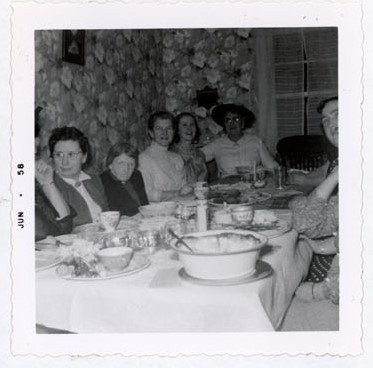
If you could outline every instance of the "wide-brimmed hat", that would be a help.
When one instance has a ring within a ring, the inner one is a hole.
[[[238,114],[243,117],[244,123],[244,129],[249,128],[253,125],[256,119],[254,113],[242,105],[227,103],[229,104],[222,104],[218,105],[212,110],[211,115],[212,119],[217,123],[223,127],[224,127],[224,118],[228,112]]]

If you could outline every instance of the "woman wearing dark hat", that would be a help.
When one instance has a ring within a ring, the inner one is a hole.
[[[226,135],[219,138],[202,148],[207,161],[216,160],[220,176],[223,177],[237,174],[236,167],[243,166],[261,165],[271,170],[279,165],[271,156],[260,138],[244,131],[252,127],[255,122],[255,117],[253,113],[242,105],[228,104],[224,104],[216,106],[212,112],[212,117],[225,131]]]

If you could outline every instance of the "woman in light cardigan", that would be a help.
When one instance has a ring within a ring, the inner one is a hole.
[[[148,122],[148,131],[152,141],[150,146],[143,152],[139,156],[139,169],[141,172],[144,180],[147,197],[150,202],[156,202],[165,201],[177,196],[188,194],[192,189],[187,184],[183,158],[178,154],[168,150],[173,140],[175,132],[175,120],[172,114],[168,112],[162,111],[151,115]]]

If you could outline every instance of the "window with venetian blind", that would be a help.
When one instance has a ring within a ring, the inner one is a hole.
[[[338,94],[338,30],[335,26],[328,28],[310,28],[273,30],[273,49],[275,73],[275,89],[278,126],[278,137],[281,138],[294,135],[300,135],[321,134],[320,117],[316,110],[318,104],[321,100]]]

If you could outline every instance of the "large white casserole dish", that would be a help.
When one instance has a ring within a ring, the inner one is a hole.
[[[189,234],[182,237],[185,242],[194,250],[191,252],[180,243],[175,243],[172,247],[177,253],[186,273],[190,276],[201,279],[214,280],[222,280],[248,276],[254,273],[256,264],[260,250],[267,242],[267,238],[259,233],[243,230],[211,230],[204,232],[198,232]]]

